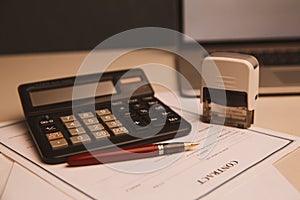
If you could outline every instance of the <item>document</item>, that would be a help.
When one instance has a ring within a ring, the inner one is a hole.
[[[273,165],[266,167],[259,173],[255,175],[248,178],[245,182],[240,184],[232,190],[226,191],[222,197],[222,200],[226,200],[241,199],[245,200],[262,199],[283,200],[281,199],[296,200],[300,200],[300,194],[282,175]]]
[[[164,198],[173,199],[198,199],[207,197],[212,193],[229,184],[241,176],[285,149],[294,144],[294,140],[291,138],[257,130],[247,130],[206,124],[199,122],[199,115],[189,112],[182,112],[182,114],[192,125],[192,131],[190,135],[181,138],[177,138],[176,141],[191,141],[200,143],[199,147],[191,151],[165,156],[101,165],[97,165],[81,167],[68,167],[67,164],[49,165],[42,162],[39,157],[28,133],[24,122],[19,122],[12,124],[6,125],[0,128],[0,151],[55,186],[76,199],[121,199],[160,199]]]
[[[0,192],[0,199],[38,199],[49,200],[58,199],[71,200],[72,198],[52,185],[49,184],[44,180],[24,168],[17,163],[13,163],[9,178],[7,181],[5,188],[1,194]],[[50,193],[52,195],[46,195]]]

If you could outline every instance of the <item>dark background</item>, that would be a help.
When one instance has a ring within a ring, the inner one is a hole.
[[[141,27],[163,27],[178,30],[179,24],[179,6],[178,0],[88,0],[84,1],[58,0],[45,1],[35,0],[0,0],[0,54],[32,53],[37,52],[68,51],[88,50],[92,49],[102,41],[113,35],[129,29]]]

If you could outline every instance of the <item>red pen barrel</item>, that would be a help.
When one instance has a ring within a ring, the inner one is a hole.
[[[86,153],[73,156],[72,156],[67,159],[67,163],[71,166],[79,166],[95,164],[100,164],[111,163],[121,161],[138,159],[145,158],[154,157],[159,155],[159,152],[158,145],[152,144],[148,144],[150,145],[145,145],[136,147],[120,148],[116,148],[111,150],[107,150],[91,152]]]

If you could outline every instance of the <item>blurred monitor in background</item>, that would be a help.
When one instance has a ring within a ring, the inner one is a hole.
[[[256,0],[252,1],[240,0],[224,0],[220,1],[200,0],[183,0],[181,7],[181,31],[196,40],[210,52],[221,51],[246,53],[254,55],[259,60],[261,68],[260,75],[260,94],[283,94],[300,93],[300,28],[299,24],[300,14],[300,1],[296,0],[266,0],[262,1]],[[190,71],[184,62],[179,60],[178,69],[189,76]],[[199,92],[200,77],[195,77],[190,80],[197,92]],[[184,91],[183,85],[183,93],[189,96],[189,91]]]

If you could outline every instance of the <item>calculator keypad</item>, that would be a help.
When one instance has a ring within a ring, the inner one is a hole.
[[[82,134],[80,135],[71,137],[70,139],[72,143],[72,144],[77,145],[75,144],[80,144],[84,142],[88,142],[92,140],[91,139],[87,134]]]
[[[94,117],[94,114],[91,112],[84,112],[86,113],[82,113],[78,114],[81,119],[85,119]]]
[[[98,124],[99,122],[97,118],[93,117],[91,118],[82,120],[84,121],[82,122],[86,125],[89,125]]]
[[[121,127],[117,128],[111,129],[115,136],[116,135],[117,136],[123,134],[127,134],[128,132],[128,130],[124,127]]]
[[[70,122],[66,122],[64,123],[67,128],[70,129],[79,127],[82,125],[77,121],[74,121]]]
[[[91,132],[96,132],[97,131],[104,130],[104,126],[101,124],[96,124],[88,126],[88,128],[90,131]]]
[[[71,136],[72,135],[73,136],[82,134],[86,133],[85,129],[82,127],[77,127],[79,128],[68,129],[68,130]]]
[[[151,143],[155,143],[183,136],[188,135],[191,130],[191,125],[177,114],[169,107],[155,97],[155,93],[144,72],[140,69],[124,70],[92,74],[38,82],[20,85],[18,89],[30,134],[43,161],[47,163],[58,163],[65,162],[69,156],[96,150],[108,149],[116,147],[125,148],[136,145],[142,145]],[[74,88],[83,91],[82,95],[73,95]],[[95,95],[88,92],[96,85]]]
[[[110,109],[102,109],[100,110],[96,110],[97,115],[101,116],[110,114],[112,113],[108,110]]]
[[[68,144],[65,138],[61,138],[63,139],[54,140],[50,141],[50,144],[53,150],[61,149],[69,147],[68,146]]]
[[[110,136],[110,134],[105,130],[100,130],[102,131],[98,131],[92,132],[92,133],[96,140],[104,138],[109,138]]]
[[[64,122],[69,122],[77,120],[76,119],[74,115],[70,115],[66,116],[63,116],[59,118]]]
[[[60,139],[65,137],[63,136],[62,132],[58,131],[59,132],[54,132],[46,134],[46,136],[49,141],[54,140]]]
[[[94,112],[90,111],[87,111],[76,114],[59,116],[54,119],[51,118],[43,119],[39,121],[41,129],[44,132],[45,136],[53,150],[57,150],[80,145],[84,143],[94,142],[106,139],[111,139],[122,135],[125,136],[131,132],[136,136],[138,136],[139,132],[148,131],[154,131],[158,127],[162,127],[166,124],[172,124],[179,123],[181,119],[179,116],[166,106],[159,102],[156,98],[149,96],[150,97],[136,98],[132,98],[127,102],[123,101],[113,102],[110,106],[98,108]],[[58,122],[54,123],[56,118],[60,121],[61,125],[57,126]],[[151,125],[150,129],[147,128]]]

